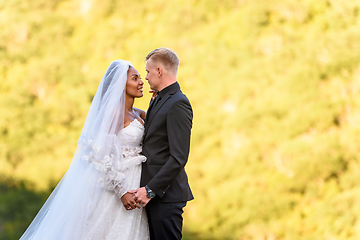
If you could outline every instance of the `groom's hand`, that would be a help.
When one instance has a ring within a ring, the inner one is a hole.
[[[152,99],[153,101],[158,94],[158,91],[156,90],[151,90],[148,92],[154,94],[152,95]]]
[[[140,207],[136,202],[134,196],[135,195],[128,192],[124,194],[121,198],[121,200],[125,209],[128,210],[132,210],[136,208],[140,208]]]
[[[147,204],[151,199],[147,197],[147,193],[145,187],[142,187],[135,190],[129,191],[127,192],[135,194],[134,200],[139,204],[145,207]]]

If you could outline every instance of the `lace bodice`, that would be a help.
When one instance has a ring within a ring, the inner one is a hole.
[[[113,190],[121,197],[125,193],[127,189],[124,187],[126,179],[124,178],[124,174],[127,170],[136,166],[146,161],[146,156],[141,155],[142,149],[141,144],[144,133],[144,127],[136,118],[126,127],[120,130],[116,136],[118,140],[121,147],[121,155],[122,153],[121,162],[121,168],[117,171],[112,168],[112,170],[108,171],[107,177],[104,179],[107,184],[105,184],[108,189]]]
[[[94,163],[96,169],[104,173],[103,177],[100,178],[101,186],[109,190],[112,190],[121,197],[127,190],[124,186],[126,185],[126,181],[124,173],[130,169],[146,161],[146,157],[141,154],[142,150],[141,144],[144,133],[144,126],[136,119],[126,127],[120,130],[117,135],[109,135],[106,146],[102,146],[111,149],[108,155],[102,155],[102,147],[93,146],[89,143],[88,153],[83,155],[82,158],[88,164]]]
[[[122,148],[122,153],[124,158],[138,156],[141,152],[142,151],[141,144],[143,138],[144,130],[144,126],[138,121],[140,120],[135,119],[126,127],[120,130],[117,136],[121,144]]]

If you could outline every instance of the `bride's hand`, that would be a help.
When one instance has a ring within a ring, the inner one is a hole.
[[[124,194],[121,198],[121,200],[125,209],[128,210],[132,210],[136,208],[142,208],[135,202],[134,195],[135,194],[132,194],[128,192]]]
[[[128,193],[136,194],[134,200],[139,204],[144,207],[147,205],[147,204],[151,199],[147,197],[147,193],[144,186],[135,190],[128,191]]]

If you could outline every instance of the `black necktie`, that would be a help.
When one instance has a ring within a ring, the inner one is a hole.
[[[158,102],[161,97],[158,95],[157,95],[154,100],[151,101],[153,102],[151,102],[148,110],[146,115],[146,119],[147,121],[149,114],[150,116],[150,113],[155,106]]]
[[[154,108],[159,101],[161,97],[158,95],[157,95],[154,100],[153,105],[152,103],[152,108]]]

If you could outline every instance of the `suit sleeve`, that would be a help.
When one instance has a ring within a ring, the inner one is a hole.
[[[167,130],[169,146],[170,156],[166,162],[160,170],[148,184],[147,184],[149,188],[153,190],[159,197],[163,197],[167,189],[168,189],[179,174],[184,168],[187,162],[190,148],[190,138],[192,125],[192,121],[193,115],[191,106],[187,99],[182,99],[175,103],[169,111],[167,115]]]

